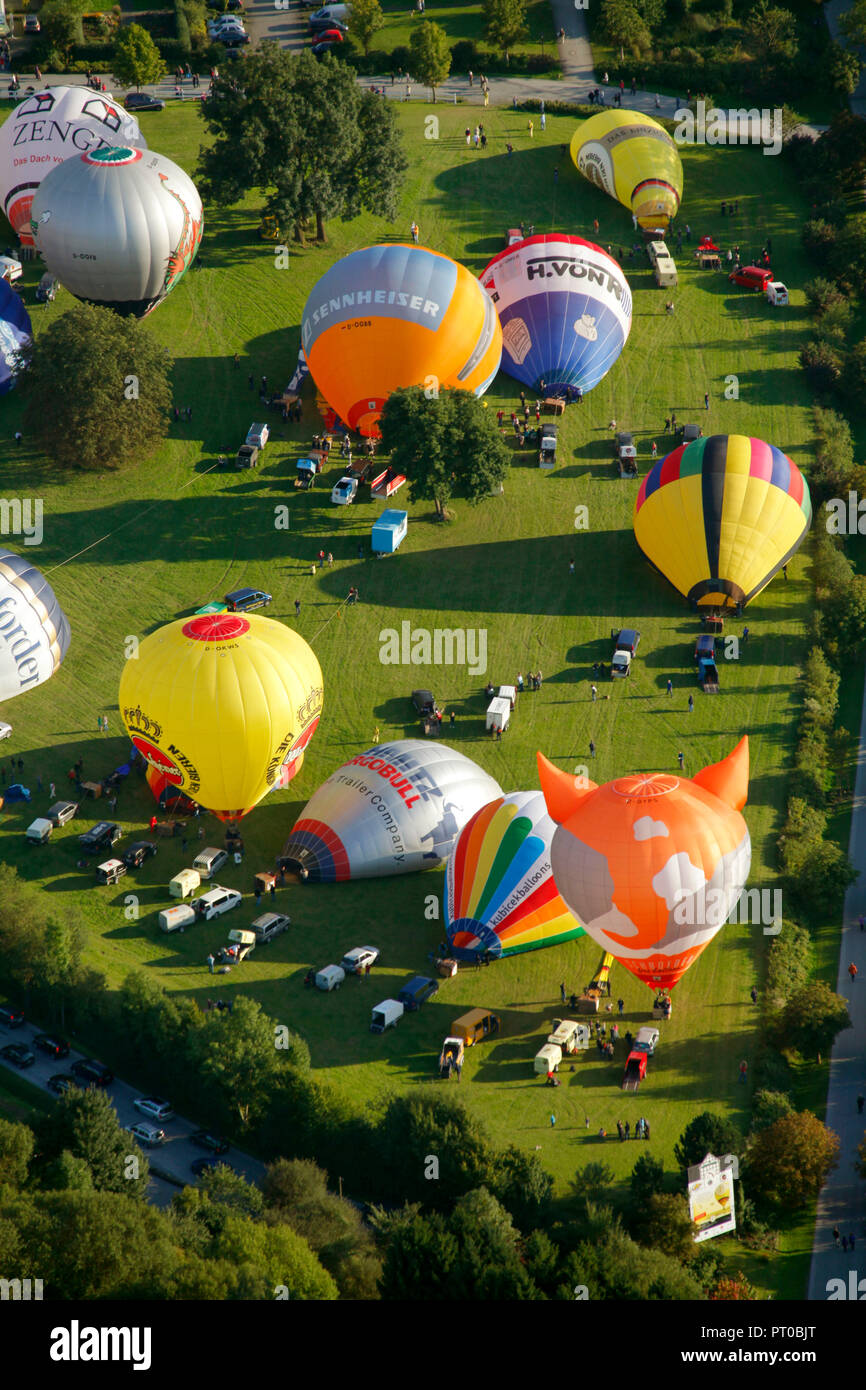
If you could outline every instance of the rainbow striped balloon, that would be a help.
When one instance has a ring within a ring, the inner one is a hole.
[[[550,847],[556,826],[548,814],[542,793],[522,790],[493,800],[478,810],[461,831],[447,865],[444,896],[446,934],[452,954],[458,959],[473,960],[486,952],[496,958],[561,943],[585,933],[556,889],[551,868]]]

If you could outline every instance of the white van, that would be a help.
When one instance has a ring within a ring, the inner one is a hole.
[[[51,820],[44,818],[37,818],[27,829],[25,833],[25,837],[29,843],[36,844],[44,844],[50,839],[54,826]]]
[[[286,915],[268,912],[258,917],[250,924],[250,929],[255,935],[258,944],[268,944],[290,926],[291,918]]]
[[[554,1072],[562,1060],[562,1049],[558,1046],[549,1042],[539,1050],[534,1060],[534,1070],[536,1074],[545,1075]]]
[[[198,872],[201,880],[210,880],[223,866],[228,860],[228,854],[225,849],[206,847],[196,856],[193,862],[193,868]]]
[[[342,3],[327,5],[317,10],[310,16],[311,20],[335,20],[345,24],[348,22],[348,17],[352,6]]]
[[[673,259],[669,256],[658,256],[654,263],[654,276],[657,286],[665,288],[674,287],[678,284],[677,270]]]
[[[200,875],[196,869],[185,868],[173,877],[168,884],[168,889],[170,896],[183,899],[192,895],[200,885],[201,881]]]
[[[342,967],[335,965],[329,965],[318,971],[315,977],[316,987],[323,991],[328,992],[339,988],[346,978],[346,974]]]
[[[785,285],[780,282],[772,281],[767,283],[765,291],[767,302],[772,305],[782,307],[788,305],[789,301],[788,291]]]
[[[394,1027],[404,1013],[404,1005],[399,1001],[392,999],[387,999],[375,1007],[372,1011],[370,1031],[377,1034],[382,1034],[389,1027]]]
[[[221,886],[217,886],[198,898],[194,899],[192,905],[198,917],[203,920],[208,921],[213,919],[240,905],[242,901],[242,895],[239,890],[228,889]]]
[[[161,930],[167,933],[172,933],[196,922],[196,914],[191,904],[180,904],[173,907],[160,911],[158,919]]]

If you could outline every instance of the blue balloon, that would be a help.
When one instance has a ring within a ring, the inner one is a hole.
[[[620,265],[599,247],[578,237],[561,234],[534,235],[504,250],[493,259],[479,278],[496,305],[503,333],[502,368],[519,381],[538,390],[543,379],[547,390],[560,391],[569,386],[587,392],[597,385],[616,362],[629,336],[632,313],[632,295]]]
[[[32,325],[26,309],[20,296],[16,293],[4,278],[0,283],[0,394],[8,392],[14,385],[18,370],[18,354],[20,349],[29,342],[32,336]]]

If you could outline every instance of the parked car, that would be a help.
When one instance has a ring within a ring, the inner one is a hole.
[[[10,1029],[15,1029],[24,1025],[25,1021],[25,1017],[21,1011],[5,1005],[0,1007],[0,1025]]]
[[[258,917],[250,924],[250,930],[255,934],[258,944],[268,944],[289,927],[291,921],[290,917],[286,915],[268,912]]]
[[[380,954],[378,948],[366,946],[352,949],[344,955],[340,963],[341,968],[348,974],[353,973],[361,976],[368,967],[372,967],[378,959]]]
[[[70,1070],[79,1085],[90,1086],[94,1085],[103,1087],[112,1083],[114,1079],[113,1073],[99,1061],[84,1059],[74,1062],[71,1066]]]
[[[223,43],[226,49],[236,49],[250,43],[250,37],[245,31],[237,32],[227,31],[219,36],[219,42]]]
[[[139,92],[133,92],[126,95],[124,102],[125,108],[130,111],[161,111],[165,109],[165,101],[147,93]]]
[[[660,1034],[659,1029],[646,1026],[639,1029],[635,1038],[632,1044],[632,1051],[644,1052],[648,1055],[652,1055],[658,1042]]]
[[[75,1087],[80,1084],[76,1077],[68,1073],[53,1074],[49,1079],[46,1084],[49,1090],[56,1094],[61,1095],[66,1093],[71,1087]]]
[[[34,1046],[57,1060],[69,1056],[70,1047],[67,1041],[58,1035],[48,1034],[39,1034],[33,1040]]]
[[[242,904],[242,896],[239,891],[219,886],[215,886],[212,890],[193,900],[192,906],[198,918],[209,921]]]
[[[2,790],[2,800],[7,803],[22,802],[29,803],[31,799],[31,792],[20,783],[15,783]]]
[[[112,848],[122,837],[121,827],[115,823],[105,822],[100,822],[78,837],[82,850],[90,855]]]
[[[768,281],[765,286],[765,294],[769,304],[779,307],[783,307],[789,305],[789,295],[787,287],[781,282],[777,281]]]
[[[397,1000],[402,1003],[407,1011],[414,1011],[418,1009],[438,992],[439,988],[438,982],[428,977],[415,976],[410,978],[397,994]]]
[[[764,292],[768,283],[773,282],[773,272],[768,268],[753,266],[745,266],[730,273],[728,277],[729,282],[750,290]]]
[[[216,1155],[226,1154],[230,1148],[229,1142],[203,1129],[191,1135],[191,1142],[201,1147],[209,1150]]]
[[[556,455],[558,431],[557,426],[553,424],[544,424],[540,432],[540,443],[538,455],[538,467],[550,469],[554,467],[556,462]]]
[[[433,716],[436,708],[434,698],[429,690],[419,689],[413,691],[411,696],[412,702],[417,712],[421,717],[428,718]]]
[[[156,1147],[164,1143],[166,1138],[164,1130],[151,1124],[141,1121],[128,1126],[127,1132],[141,1144],[145,1147]]]
[[[108,885],[116,884],[127,872],[127,868],[121,859],[112,858],[96,866],[96,876],[98,883]]]
[[[611,664],[611,677],[616,679],[630,676],[632,658],[636,655],[640,640],[640,632],[632,629],[622,629],[617,633],[614,629],[611,633],[611,638],[614,643],[614,651]]]
[[[244,612],[268,606],[272,601],[272,596],[266,592],[249,588],[243,588],[229,593],[223,596],[230,612]]]
[[[6,255],[0,255],[0,278],[7,280],[10,284],[20,279],[23,274],[23,267],[20,261],[13,257]]]
[[[245,442],[248,445],[254,445],[263,450],[265,447],[269,438],[269,426],[265,423],[256,423],[254,422],[248,431]]]
[[[174,1118],[174,1112],[170,1103],[158,1097],[148,1096],[136,1098],[133,1102],[134,1107],[141,1113],[160,1122],[164,1122]]]
[[[258,463],[260,450],[256,445],[246,443],[239,448],[235,458],[235,467],[238,469],[244,469],[257,467]]]
[[[338,19],[330,17],[323,18],[312,16],[308,20],[310,33],[315,33],[322,34],[327,31],[334,30],[339,32],[345,36],[349,32],[347,24]]]
[[[156,843],[149,841],[138,841],[133,843],[122,856],[123,861],[127,868],[134,869],[140,868],[147,859],[156,855],[158,850]]]
[[[348,505],[354,501],[358,490],[358,480],[351,476],[343,476],[332,489],[331,502],[338,505]]]
[[[243,23],[239,17],[235,15],[224,15],[207,21],[207,29],[209,34],[214,35],[218,35],[227,31],[244,31]]]
[[[24,31],[28,34],[37,34],[41,32],[41,26],[38,16],[29,14],[25,17],[24,24]]]
[[[0,1056],[20,1069],[26,1068],[34,1064],[36,1060],[35,1054],[23,1044],[13,1044],[5,1045],[0,1051]]]
[[[311,51],[314,56],[321,57],[331,52],[334,45],[329,42],[317,42],[312,46]]]
[[[332,27],[327,28],[329,29],[316,31],[312,36],[312,41],[314,45],[321,43],[326,43],[341,44],[344,40],[344,33],[339,29]]]
[[[47,817],[55,827],[60,827],[78,815],[78,804],[70,801],[60,801],[53,804],[47,812]]]
[[[32,844],[45,844],[50,840],[54,827],[51,821],[46,818],[37,817],[25,831],[25,839]]]
[[[229,857],[228,852],[224,849],[212,847],[206,847],[196,856],[193,862],[193,869],[198,872],[200,880],[210,880],[228,861]]]

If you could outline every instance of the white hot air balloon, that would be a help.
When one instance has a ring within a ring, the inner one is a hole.
[[[0,190],[5,214],[23,245],[34,245],[30,222],[32,198],[44,179],[55,166],[88,151],[123,145],[146,149],[137,119],[108,97],[84,87],[58,86],[29,95],[17,105],[0,129]]]
[[[411,739],[376,746],[343,763],[313,795],[290,834],[279,862],[282,868],[313,881],[326,882],[400,874],[439,866],[447,859],[462,828],[474,813],[502,792],[497,782],[473,761],[446,745]]]
[[[70,643],[69,623],[49,583],[27,558],[6,550],[0,550],[0,702],[32,689],[50,678],[61,664]]]
[[[188,175],[170,160],[153,152],[121,147],[99,149],[53,168],[33,198],[30,222],[39,251],[50,271],[79,299],[109,307],[121,315],[145,316],[165,298],[192,263],[202,237],[203,221],[201,198]]]

